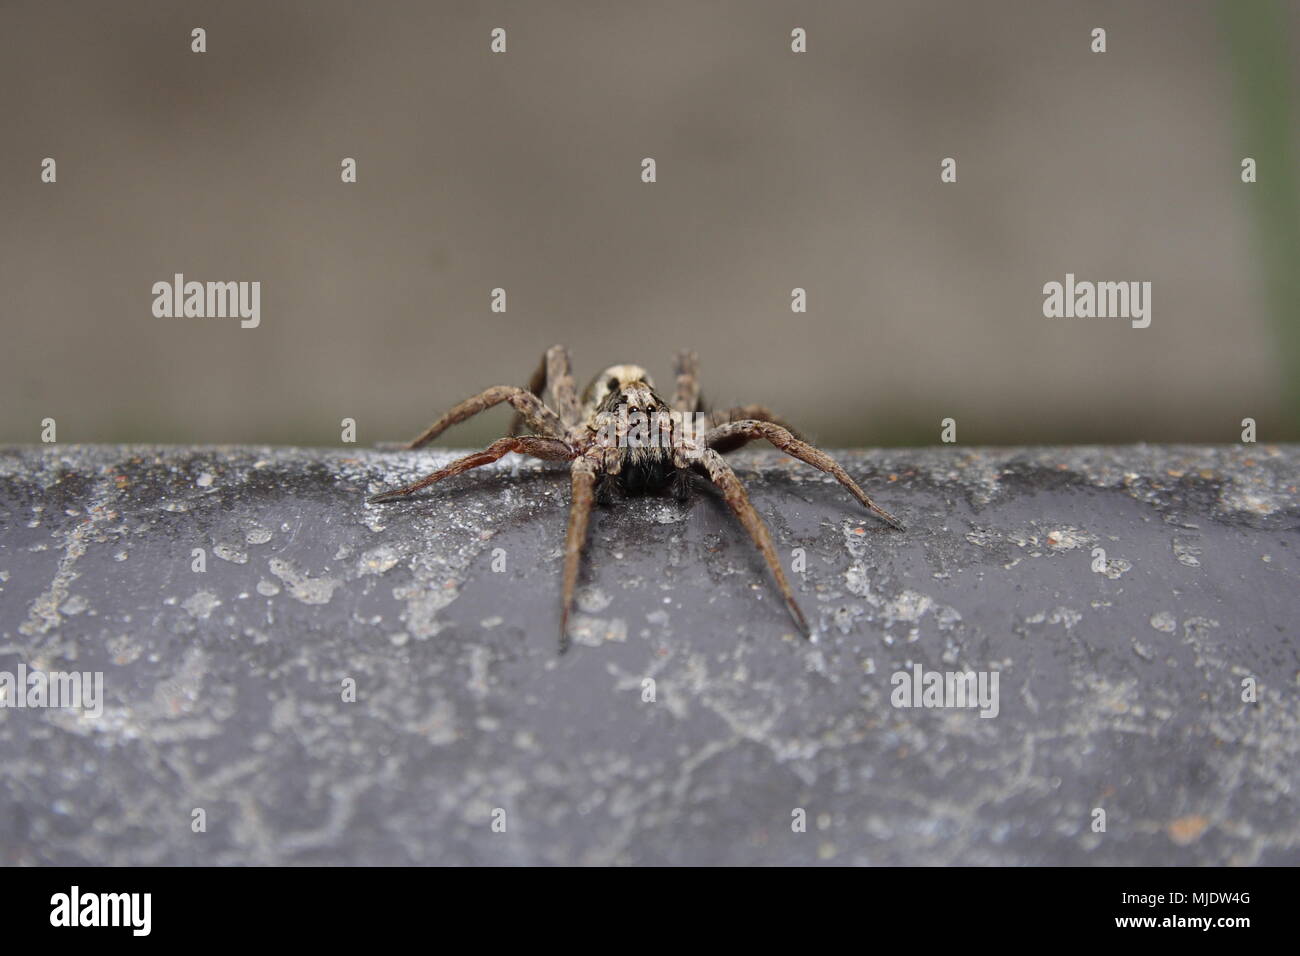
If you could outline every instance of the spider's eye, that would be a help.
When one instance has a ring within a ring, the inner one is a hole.
[[[617,378],[611,377],[608,381],[607,385],[608,389],[613,390],[617,390],[619,386],[619,382]]]

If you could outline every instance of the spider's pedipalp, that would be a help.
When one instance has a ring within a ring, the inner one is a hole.
[[[627,494],[620,475],[602,474],[598,480],[596,488],[596,502],[603,507],[610,507]]]
[[[419,480],[403,487],[374,495],[367,499],[367,503],[382,503],[398,500],[444,479],[493,462],[512,452],[516,452],[544,460],[571,460],[574,456],[574,452],[567,443],[558,439],[529,436],[501,438],[482,451],[463,457]]]
[[[577,583],[582,553],[586,539],[593,502],[595,497],[596,471],[594,464],[586,458],[577,458],[571,467],[571,499],[564,554],[560,648],[563,653],[568,647],[568,626],[569,616]]]
[[[409,450],[417,449],[431,441],[448,428],[502,402],[509,402],[531,427],[540,435],[553,438],[561,438],[565,431],[558,415],[548,407],[535,395],[527,390],[514,386],[494,386],[456,405],[405,447]]]
[[[828,455],[811,445],[795,437],[789,430],[774,422],[754,420],[739,420],[716,426],[705,435],[705,445],[716,450],[719,446],[733,447],[736,439],[752,440],[762,438],[780,450],[833,476],[843,485],[871,512],[898,530],[906,530],[901,521],[875,504],[838,463]]]
[[[793,591],[787,579],[766,525],[755,509],[737,475],[717,451],[707,448],[702,453],[701,462],[712,480],[722,492],[724,499],[749,534],[765,560],[781,591],[791,615],[805,636],[811,636],[810,628],[795,599]]]
[[[694,486],[694,480],[690,468],[675,468],[671,480],[671,489],[674,499],[683,502],[689,499]]]

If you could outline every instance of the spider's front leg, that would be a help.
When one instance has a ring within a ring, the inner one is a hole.
[[[560,653],[568,649],[568,621],[577,584],[581,558],[587,535],[593,503],[595,499],[596,467],[590,459],[579,457],[571,465],[572,485],[570,512],[566,534],[564,558],[560,644]]]
[[[692,413],[700,409],[700,388],[698,378],[698,358],[695,352],[688,350],[681,350],[674,355],[674,367],[675,385],[673,409],[679,412]]]
[[[559,438],[564,435],[564,428],[558,415],[543,403],[541,399],[527,390],[514,386],[494,386],[458,404],[431,425],[425,431],[405,446],[409,450],[417,449],[431,441],[448,428],[502,402],[509,402],[537,433],[546,437]]]
[[[581,419],[581,409],[571,371],[569,353],[565,347],[556,345],[546,351],[526,390],[545,403],[547,399],[546,392],[550,392],[550,403],[564,427],[569,428]],[[512,436],[520,434],[527,419],[522,412],[516,411],[508,433]]]
[[[807,621],[797,603],[773,544],[769,530],[755,509],[738,477],[718,452],[710,448],[705,448],[700,455],[700,461],[713,481],[723,493],[724,499],[738,519],[748,532],[768,565],[781,591],[791,615],[805,636],[810,636],[811,632]]]
[[[838,463],[828,455],[796,437],[787,429],[771,421],[741,420],[713,427],[705,437],[705,444],[711,449],[734,446],[755,439],[765,439],[777,448],[833,476],[842,484],[870,511],[898,530],[906,530],[901,521],[875,504]]]
[[[571,370],[570,355],[564,346],[554,346],[546,352],[547,379],[549,386],[552,404],[565,427],[571,427],[580,421],[582,413],[576,387]]]
[[[803,438],[796,429],[766,406],[753,404],[712,411],[707,416],[707,427],[711,429],[740,421],[756,421],[773,423],[787,430],[797,439]],[[756,436],[735,435],[732,441],[716,446],[718,451],[723,453],[745,444]]]
[[[496,461],[513,451],[543,460],[571,460],[575,453],[567,443],[559,439],[525,436],[501,438],[484,450],[461,458],[449,465],[417,481],[403,487],[374,495],[367,499],[367,503],[384,503],[400,499],[444,479]]]

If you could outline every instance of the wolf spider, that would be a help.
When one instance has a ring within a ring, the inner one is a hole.
[[[495,461],[512,452],[544,460],[571,462],[571,502],[564,556],[560,647],[567,648],[569,617],[593,503],[610,504],[622,494],[638,495],[668,487],[680,501],[690,497],[693,472],[708,475],[765,559],[800,631],[810,637],[810,630],[778,558],[769,531],[722,454],[759,438],[836,478],[872,513],[900,531],[904,525],[875,504],[835,460],[801,439],[763,405],[741,406],[710,414],[703,413],[695,352],[681,351],[675,355],[675,388],[671,406],[658,395],[647,372],[637,365],[613,365],[595,378],[580,398],[576,392],[567,349],[557,345],[546,352],[528,387],[493,386],[455,406],[404,447],[418,449],[450,427],[505,401],[516,411],[509,433],[480,452],[465,456],[411,484],[369,497],[369,504],[395,501],[447,478]],[[534,434],[520,435],[525,424]]]

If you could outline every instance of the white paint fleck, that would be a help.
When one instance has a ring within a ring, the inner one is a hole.
[[[226,561],[237,564],[245,564],[248,560],[248,554],[238,546],[222,542],[214,545],[213,552],[216,556]]]
[[[916,591],[908,589],[903,591],[896,597],[886,603],[884,609],[886,624],[892,624],[899,621],[908,622],[917,622],[934,604],[933,599],[926,595]]]
[[[268,563],[271,572],[283,582],[291,596],[305,604],[314,605],[325,605],[331,600],[334,590],[343,584],[342,579],[328,578],[312,578],[308,575],[297,570],[289,561],[279,558],[271,558]]]
[[[1186,539],[1175,537],[1172,542],[1172,550],[1177,560],[1186,567],[1200,567],[1199,556],[1202,550],[1199,546]]]
[[[358,575],[377,575],[385,573],[397,564],[400,556],[392,546],[384,545],[364,552],[358,560],[357,571]]]
[[[594,614],[603,610],[612,603],[612,598],[608,593],[597,587],[591,586],[578,589],[575,600],[579,609],[587,613]]]
[[[621,618],[608,619],[580,616],[570,624],[570,635],[575,642],[589,646],[598,646],[607,642],[627,642],[627,623]]]
[[[1176,630],[1177,623],[1175,615],[1168,611],[1160,611],[1152,615],[1149,622],[1151,627],[1159,631],[1167,633],[1172,633]]]
[[[1054,550],[1072,550],[1083,546],[1093,540],[1092,536],[1083,533],[1078,529],[1071,526],[1052,530],[1047,533],[1044,540],[1048,547]]]
[[[1111,580],[1115,580],[1121,577],[1125,573],[1132,569],[1132,563],[1122,558],[1108,558],[1106,562],[1104,573],[1107,578]]]
[[[212,591],[202,590],[187,598],[181,605],[190,615],[198,619],[207,619],[215,608],[221,606],[221,602]]]

